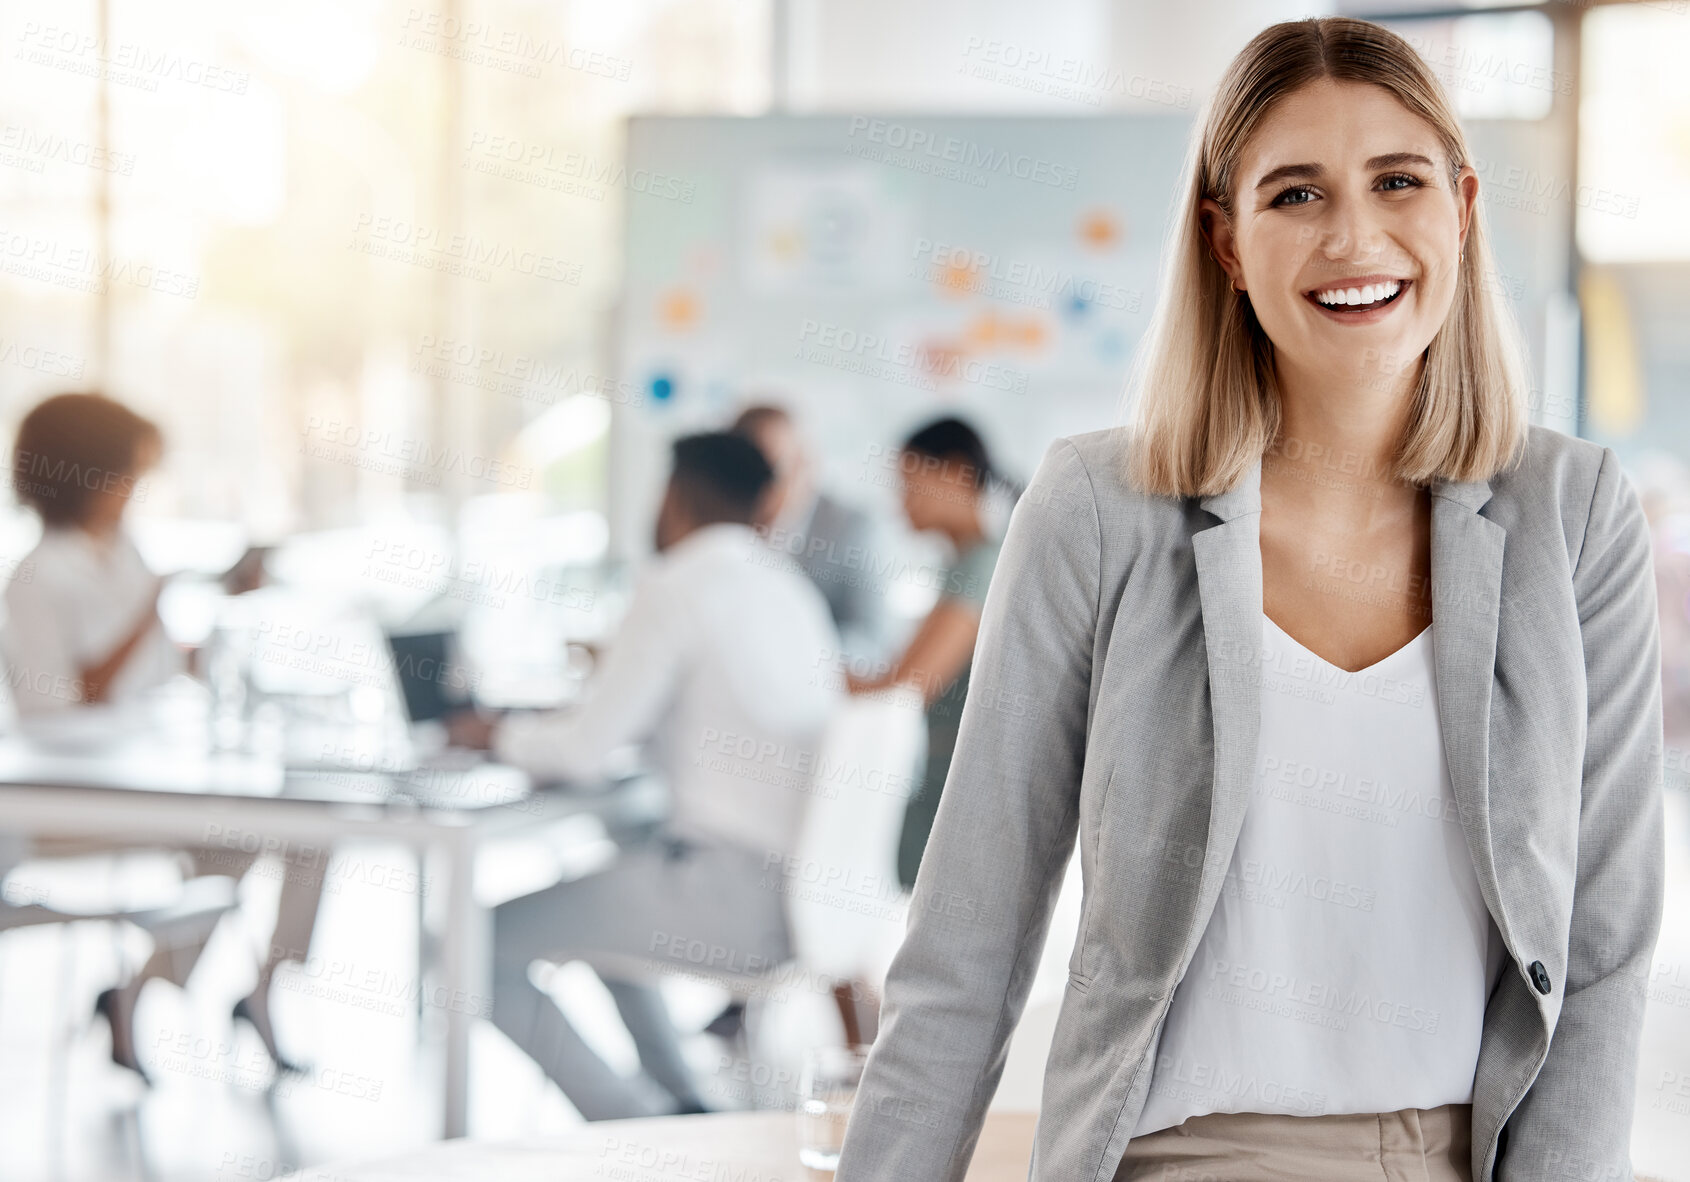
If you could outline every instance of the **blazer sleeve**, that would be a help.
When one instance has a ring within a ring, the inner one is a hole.
[[[1495,1176],[1502,1182],[1534,1182],[1547,1177],[1632,1178],[1629,1152],[1639,1043],[1650,968],[1663,909],[1662,726],[1659,633],[1650,532],[1636,493],[1622,473],[1613,450],[1604,448],[1584,541],[1573,574],[1585,661],[1588,716],[1575,884],[1563,1000],[1547,1059],[1507,1126],[1508,1139]]]
[[[962,1182],[1041,956],[1055,900],[1076,836],[1100,583],[1100,529],[1089,475],[1074,444],[1062,438],[1051,445],[1011,514],[994,577],[989,585],[954,752],[909,907],[905,938],[888,971],[878,1036],[870,1053],[843,1145],[835,1182]]]

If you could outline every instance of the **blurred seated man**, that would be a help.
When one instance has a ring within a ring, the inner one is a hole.
[[[0,634],[7,683],[23,726],[46,715],[95,705],[132,706],[185,667],[182,653],[164,631],[157,609],[163,581],[146,566],[124,523],[137,486],[162,455],[163,437],[157,425],[114,400],[90,392],[50,396],[27,413],[18,427],[11,460],[14,495],[40,517],[43,533],[4,591],[6,618]],[[235,1006],[234,1017],[248,1019],[279,1066],[291,1067],[278,1053],[269,1018],[268,992],[274,970],[285,960],[304,960],[321,892],[323,851],[311,850],[307,865],[294,860],[287,868],[271,953],[263,960],[253,992]],[[113,1060],[145,1077],[134,1046],[133,1013],[142,988],[155,977],[184,985],[205,945],[203,936],[179,947],[156,947],[147,963],[124,984],[101,994],[95,1007],[111,1024]],[[197,875],[224,874],[238,879],[251,867],[257,855],[237,848],[194,846],[184,849]],[[118,842],[65,835],[37,839],[29,852],[34,856],[63,856],[122,848]]]
[[[775,548],[791,556],[826,599],[846,651],[860,658],[878,657],[882,645],[884,588],[873,584],[873,523],[867,512],[836,500],[817,486],[813,463],[789,411],[777,405],[757,404],[740,411],[731,429],[754,442],[775,471],[757,522]]]
[[[469,715],[453,720],[453,737],[545,779],[598,780],[612,751],[634,742],[646,747],[670,791],[670,814],[657,835],[627,847],[607,869],[506,903],[495,910],[493,1022],[540,1065],[589,1121],[705,1110],[654,980],[667,967],[739,974],[771,969],[791,955],[778,865],[795,847],[823,727],[842,695],[833,668],[837,637],[823,598],[789,563],[770,554],[749,523],[773,474],[757,448],[741,436],[718,432],[681,438],[673,444],[673,468],[655,525],[658,555],[642,574],[623,621],[577,708],[561,712],[508,716],[497,724]],[[643,1072],[626,1079],[603,1062],[528,973],[533,963],[577,961],[592,965],[611,992],[638,1053]],[[708,966],[672,953],[700,946],[712,951]]]

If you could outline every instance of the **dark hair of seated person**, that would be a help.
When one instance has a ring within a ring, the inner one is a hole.
[[[760,500],[773,478],[773,470],[756,445],[743,436],[729,432],[709,432],[680,437],[674,441],[671,482],[699,525],[723,522],[752,525]]]
[[[954,460],[969,467],[975,486],[982,486],[997,476],[985,444],[980,436],[967,422],[955,417],[944,417],[931,422],[905,439],[902,446],[905,451],[939,460]]]
[[[17,430],[12,453],[12,482],[18,500],[36,511],[46,526],[75,526],[87,524],[94,499],[104,493],[131,494],[149,453],[163,445],[159,426],[114,400],[95,393],[67,393],[49,397],[26,413]]]

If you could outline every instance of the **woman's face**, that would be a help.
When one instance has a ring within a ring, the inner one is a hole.
[[[83,525],[97,532],[107,532],[119,524],[134,494],[136,484],[157,466],[162,457],[162,441],[147,435],[137,442],[131,467],[121,478],[110,482],[91,495],[85,505]]]
[[[1433,128],[1379,86],[1321,79],[1283,98],[1258,128],[1240,156],[1231,220],[1210,200],[1203,201],[1202,221],[1214,255],[1245,295],[1275,348],[1277,363],[1312,373],[1356,372],[1365,377],[1410,372],[1448,316],[1456,289],[1458,260],[1477,193],[1477,176],[1465,165],[1452,183],[1448,159]]]
[[[972,507],[978,496],[971,467],[950,459],[941,460],[910,451],[900,453],[901,502],[907,519],[916,531],[939,528],[943,522],[960,518],[964,506]]]

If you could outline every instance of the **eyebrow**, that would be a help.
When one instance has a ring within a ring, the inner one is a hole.
[[[1255,187],[1259,190],[1287,179],[1312,179],[1320,176],[1324,170],[1321,165],[1314,163],[1298,163],[1279,166],[1265,174]],[[1365,167],[1369,170],[1397,167],[1408,164],[1419,164],[1429,168],[1435,168],[1434,162],[1422,154],[1410,152],[1396,152],[1373,157],[1366,161]]]

